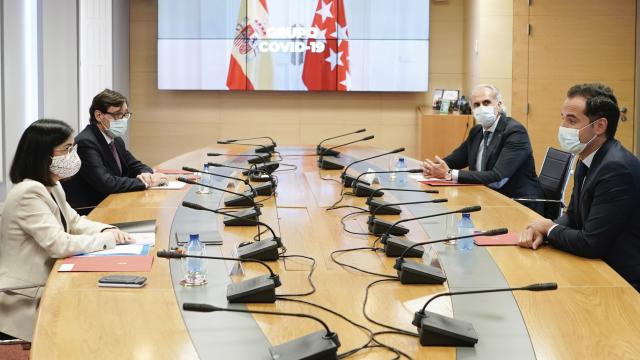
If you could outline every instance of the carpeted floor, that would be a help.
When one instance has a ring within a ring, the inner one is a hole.
[[[27,360],[29,357],[29,350],[23,350],[23,346],[19,344],[15,344],[13,345],[0,345],[0,360]]]

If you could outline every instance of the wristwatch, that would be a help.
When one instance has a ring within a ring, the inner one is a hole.
[[[445,180],[450,181],[452,180],[452,169],[449,169],[446,174],[445,176]]]

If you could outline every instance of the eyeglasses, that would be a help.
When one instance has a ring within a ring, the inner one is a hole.
[[[54,149],[54,152],[58,152],[61,155],[68,155],[77,150],[77,144],[73,144],[72,146],[71,144],[62,148]]]
[[[124,119],[128,120],[131,118],[132,114],[131,112],[123,113],[119,112],[113,113],[109,112],[105,112],[103,113],[111,115],[115,120],[120,120]]]

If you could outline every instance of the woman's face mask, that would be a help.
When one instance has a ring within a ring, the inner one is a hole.
[[[61,179],[70,177],[76,174],[79,170],[81,166],[81,160],[77,152],[77,145],[74,145],[67,154],[63,155],[55,156],[51,157],[52,161],[49,170],[51,173],[61,178]]]

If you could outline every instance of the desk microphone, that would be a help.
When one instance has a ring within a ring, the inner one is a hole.
[[[468,322],[463,321],[426,311],[427,305],[437,298],[444,296],[464,295],[473,294],[514,291],[548,291],[557,289],[557,283],[541,283],[520,287],[514,287],[478,290],[440,293],[429,299],[420,310],[415,313],[412,323],[419,329],[420,343],[423,346],[458,346],[473,347],[478,341],[478,336],[472,324]]]
[[[182,169],[186,171],[197,172],[214,176],[219,177],[225,178],[242,182],[250,189],[241,194],[252,198],[259,195],[262,196],[272,196],[274,188],[271,183],[254,187],[247,179],[244,179],[222,174],[208,172],[196,169],[191,167],[183,166]],[[239,196],[235,199],[231,198],[228,202],[230,204],[225,203],[226,206],[233,206],[232,204],[241,199],[242,197]]]
[[[237,254],[239,258],[246,259],[253,259],[267,261],[277,260],[279,256],[278,252],[278,248],[282,246],[281,238],[277,236],[272,228],[266,223],[256,220],[246,219],[242,219],[252,223],[252,225],[261,225],[266,227],[272,234],[272,239],[253,242],[247,245],[243,246],[237,248]],[[232,217],[239,217],[236,215],[223,212],[216,209],[211,209],[198,204],[185,201],[183,201],[182,206],[196,210],[207,211]]]
[[[308,314],[283,312],[276,312],[253,310],[222,308],[207,304],[195,303],[183,303],[183,310],[187,311],[208,312],[214,312],[218,311],[283,316],[295,317],[312,319],[322,324],[324,330],[318,331],[276,346],[269,348],[270,355],[272,360],[305,359],[323,360],[327,359],[337,359],[337,351],[341,344],[337,334],[331,331],[326,323],[317,317]]]
[[[344,186],[347,187],[351,187],[353,182],[355,178],[351,176],[346,174],[347,171],[352,165],[369,160],[387,155],[403,152],[405,150],[404,146],[385,153],[380,154],[366,158],[354,161],[348,165],[343,171],[340,176],[343,180]]]
[[[225,206],[250,207],[258,208],[252,197],[241,193],[239,193],[225,189],[216,187],[198,182],[184,177],[178,177],[177,179],[178,181],[193,185],[197,185],[224,192],[231,194],[238,196],[237,197],[224,202]]]
[[[492,236],[501,235],[507,233],[508,229],[504,228],[500,228],[473,234],[469,234],[456,237],[415,243],[406,241],[398,238],[389,238],[385,247],[385,251],[387,246],[396,248],[400,252],[399,256],[396,260],[394,267],[397,271],[398,277],[402,284],[441,284],[447,279],[440,269],[423,263],[403,260],[410,255],[419,246],[460,239],[479,236]]]
[[[354,195],[358,197],[367,197],[374,194],[374,191],[377,196],[382,196],[383,192],[375,192],[375,189],[369,186],[370,184],[360,179],[362,176],[370,174],[387,174],[394,173],[392,174],[403,173],[421,173],[424,171],[421,169],[410,169],[408,170],[380,171],[367,171],[362,173],[355,178],[351,185],[353,190]]]
[[[207,174],[213,176],[220,177],[228,179],[243,182],[247,186],[248,186],[250,190],[243,193],[245,195],[252,198],[259,194],[257,192],[248,180],[235,177],[226,175],[208,172],[196,169],[192,167],[184,166],[183,165],[182,170],[197,173]],[[227,204],[225,201],[225,205],[228,206]]]
[[[376,215],[384,214],[386,209],[395,207],[403,205],[412,205],[432,203],[439,203],[448,202],[448,198],[442,198],[440,199],[436,199],[415,201],[392,203],[387,203],[378,207],[374,209],[370,208],[370,212],[371,214],[368,218],[367,223],[369,226],[369,231],[376,235],[382,235],[385,231],[391,227],[392,223],[379,219],[375,219]],[[391,235],[397,235],[399,234],[393,233]],[[398,235],[404,235],[404,233]]]
[[[385,190],[393,191],[414,192],[418,192],[436,194],[440,192],[437,190],[422,190],[410,189],[388,188],[383,187],[377,189],[371,194],[369,196],[366,201],[366,204],[369,205],[370,213],[381,207],[390,203],[380,200],[376,200],[372,198],[376,196],[376,194]],[[401,213],[401,209],[393,206],[389,206],[382,209],[378,210],[377,214],[382,215],[397,215]],[[360,186],[358,184],[356,187]]]
[[[261,139],[268,139],[271,143],[271,145],[264,146],[270,151],[255,151],[258,152],[266,152],[270,153],[275,151],[275,148],[277,145],[273,138],[272,138],[268,136],[263,136],[261,137],[257,137],[242,139],[237,139],[225,140],[226,143],[232,144],[237,142],[238,141],[245,141]]]
[[[260,165],[256,164],[251,164],[253,165],[249,168],[255,168],[256,171],[259,170],[263,171],[269,174],[273,173],[275,170],[279,168],[280,164],[279,162],[271,161],[267,161],[269,162],[260,163]],[[243,171],[243,175],[247,175],[250,171],[249,169],[245,169],[245,171]],[[216,163],[209,163],[212,164],[218,164]]]
[[[319,168],[327,170],[340,170],[344,168],[344,166],[338,163],[327,160],[324,159],[324,153],[321,153],[318,160]],[[325,150],[326,153],[334,149],[345,146],[360,142],[366,141],[374,139],[374,135],[370,135],[360,139],[346,143],[334,146]]]
[[[338,138],[358,133],[366,132],[366,128],[364,128],[356,131],[336,136],[331,137],[323,140],[317,145],[316,152],[317,155],[332,156],[339,157],[337,156],[341,153],[339,151],[331,150],[321,146],[324,142]]]
[[[234,145],[249,146],[255,147],[254,152],[257,153],[267,153],[269,154],[274,152],[276,147],[275,143],[268,145],[257,144],[245,143],[240,143],[236,142],[242,140],[227,140],[225,141],[217,141],[218,144],[230,145]]]
[[[207,156],[217,157],[218,156],[226,156],[245,157],[249,157],[251,158],[247,160],[248,163],[253,164],[262,164],[267,163],[270,159],[271,158],[270,154],[265,155],[255,154],[235,154],[211,153],[207,153]]]
[[[272,177],[269,173],[264,170],[258,170],[257,165],[253,164],[248,168],[240,167],[232,165],[212,162],[208,162],[208,166],[236,169],[243,170],[242,174],[247,176],[251,181],[260,182],[264,182],[269,181],[274,183]]]
[[[481,206],[477,205],[475,206],[466,207],[458,210],[435,214],[428,215],[417,217],[412,218],[402,219],[391,224],[381,236],[380,239],[381,243],[385,244],[387,239],[391,235],[404,235],[410,231],[404,227],[402,231],[394,231],[395,228],[400,224],[405,222],[423,219],[433,217],[459,213],[467,213],[476,212],[481,210]],[[374,231],[375,229],[375,225],[383,227],[387,225],[378,219],[374,219]]]
[[[246,259],[230,257],[200,256],[202,255],[189,255],[173,251],[161,250],[157,252],[157,257],[162,258],[196,258],[218,260],[227,260],[241,262],[257,263],[267,268],[270,274],[227,285],[227,300],[231,303],[272,303],[276,301],[275,288],[281,286],[281,282],[279,276],[273,272],[272,268],[262,261],[254,259]]]

